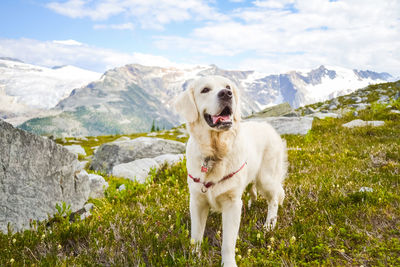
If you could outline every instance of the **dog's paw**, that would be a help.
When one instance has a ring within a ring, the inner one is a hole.
[[[234,260],[225,260],[224,262],[224,259],[221,263],[221,266],[226,267],[237,267],[236,261]]]
[[[197,242],[193,239],[191,239],[191,243],[192,251],[191,249],[192,255],[198,255],[196,256],[201,257],[201,242]]]
[[[271,231],[275,228],[277,220],[277,217],[275,216],[271,218],[267,218],[266,223],[265,221],[264,227],[267,231]]]

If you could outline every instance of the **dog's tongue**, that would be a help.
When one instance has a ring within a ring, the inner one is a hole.
[[[228,115],[224,116],[220,116],[216,115],[218,116],[212,116],[213,125],[214,124],[215,124],[219,122],[220,121],[225,122],[223,121],[228,121],[230,120],[230,116]]]

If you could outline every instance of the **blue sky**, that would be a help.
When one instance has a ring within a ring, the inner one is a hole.
[[[344,1],[314,0],[262,0],[252,1],[230,0],[221,1],[179,0],[158,1],[154,0],[0,0],[0,55],[18,58],[29,63],[47,66],[70,64],[100,72],[129,63],[165,66],[179,66],[203,64],[214,64],[227,69],[255,70],[267,73],[272,73],[298,69],[308,69],[323,65],[383,71],[400,76],[400,0],[348,0]]]

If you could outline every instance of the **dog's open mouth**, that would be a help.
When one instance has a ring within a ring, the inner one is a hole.
[[[215,127],[221,129],[230,128],[232,125],[232,111],[231,107],[227,106],[217,115],[211,115],[207,113],[204,113],[204,117],[209,126],[213,128]]]

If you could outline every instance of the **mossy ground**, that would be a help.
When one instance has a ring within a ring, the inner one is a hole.
[[[328,118],[323,120],[315,119],[312,130],[305,136],[284,136],[287,142],[290,166],[288,176],[285,182],[286,199],[279,212],[277,228],[271,232],[264,231],[263,224],[266,218],[267,204],[265,199],[260,198],[248,209],[249,196],[246,192],[243,196],[244,203],[237,247],[237,260],[240,266],[317,266],[322,265],[361,266],[400,266],[400,114],[390,113],[390,109],[372,107],[360,112],[358,118],[366,120],[377,119],[386,121],[383,127],[343,128],[342,124],[355,119],[351,112],[338,119]],[[96,205],[91,217],[81,221],[71,222],[63,217],[65,210],[56,215],[51,222],[33,223],[33,229],[18,233],[0,234],[0,266],[16,265],[39,266],[90,266],[94,265],[133,266],[216,266],[220,264],[221,230],[221,215],[214,213],[209,215],[200,258],[194,253],[190,240],[189,194],[187,186],[185,162],[171,167],[165,166],[157,172],[153,172],[147,183],[141,184],[111,176],[105,177],[110,184],[105,198],[89,200]],[[82,142],[86,148],[119,138],[118,136],[109,136]],[[126,184],[126,190],[119,192],[116,188],[122,184]],[[362,187],[372,188],[373,192],[359,192]],[[167,133],[165,137],[174,138],[178,132],[173,135]]]

